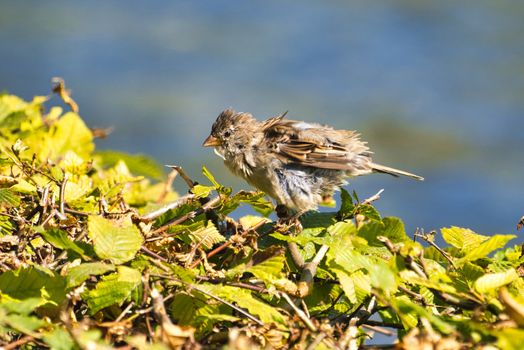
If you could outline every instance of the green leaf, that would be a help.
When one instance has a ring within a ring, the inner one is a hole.
[[[382,235],[388,238],[394,243],[399,243],[408,241],[412,240],[406,235],[404,224],[400,218],[394,217],[386,217],[382,219],[382,221],[385,227],[383,233],[382,231]]]
[[[494,235],[479,245],[473,247],[468,250],[465,256],[458,261],[459,265],[466,263],[464,262],[473,261],[485,257],[495,250],[504,247],[507,243],[507,242],[516,237],[515,235]]]
[[[106,273],[110,271],[114,271],[116,269],[113,265],[100,262],[93,263],[84,263],[80,265],[72,267],[68,272],[66,276],[67,284],[67,288],[76,287],[82,283],[92,275],[101,275]]]
[[[146,155],[140,154],[136,154],[132,155],[127,153],[109,150],[96,151],[95,155],[102,162],[102,166],[107,167],[113,167],[120,161],[124,161],[131,173],[148,177],[157,180],[162,180],[165,176],[164,168],[152,158]]]
[[[352,221],[341,221],[332,225],[327,228],[327,232],[332,236],[336,238],[339,238],[345,236],[351,235],[355,235],[357,231],[356,227]]]
[[[111,220],[96,216],[90,216],[88,220],[88,235],[93,240],[95,253],[102,259],[109,259],[115,264],[121,264],[133,259],[135,255],[140,248],[143,241],[142,235],[136,226],[135,227],[128,216],[118,220]]]
[[[215,187],[209,186],[205,186],[198,184],[191,188],[191,192],[198,198],[203,198],[209,196],[212,190],[213,192],[214,188]]]
[[[65,330],[56,325],[56,328],[49,332],[44,334],[43,338],[45,342],[49,345],[52,350],[69,350],[76,349],[75,344],[69,333]]]
[[[254,297],[250,291],[245,289],[230,286],[205,284],[200,286],[203,289],[214,295],[218,296],[236,304],[240,307],[248,310],[248,312],[260,318],[263,322],[267,323],[276,322],[281,324],[285,323],[283,315],[273,306],[266,303]]]
[[[66,232],[62,230],[54,228],[47,231],[41,227],[36,227],[35,230],[48,242],[56,248],[64,250],[69,250],[74,252],[86,259],[85,253],[83,249],[76,244],[76,243],[69,239]]]
[[[495,290],[514,281],[518,279],[519,277],[515,269],[512,268],[504,272],[498,273],[492,273],[484,275],[476,280],[474,284],[474,288],[480,293],[484,293]]]
[[[339,218],[343,219],[352,217],[354,212],[355,206],[352,199],[351,195],[343,188],[341,188],[341,204],[338,213]]]
[[[453,226],[449,228],[442,228],[441,232],[445,241],[449,244],[463,251],[467,251],[477,246],[488,239],[489,237],[477,234],[469,229]]]
[[[9,327],[21,333],[30,335],[34,336],[38,336],[35,331],[47,325],[45,321],[36,317],[16,314],[10,314],[5,316],[3,320],[0,320],[4,323]]]
[[[102,277],[102,281],[98,283],[95,289],[83,293],[82,296],[86,301],[92,315],[104,308],[113,305],[121,305],[126,300],[132,296],[132,292],[141,285],[141,275],[140,271],[124,266],[117,266],[117,273]]]
[[[211,182],[216,189],[217,189],[222,186],[216,181],[214,177],[208,169],[204,166],[202,168],[202,172],[205,177]]]
[[[7,207],[16,207],[20,206],[20,196],[16,195],[14,191],[8,188],[0,188],[0,207],[4,206]]]
[[[215,226],[212,221],[208,221],[207,226],[203,226],[203,225],[199,228],[186,234],[179,235],[182,237],[185,236],[189,238],[192,243],[197,243],[201,245],[204,250],[208,250],[212,248],[215,244],[220,243],[225,241],[225,237],[221,235]]]
[[[91,132],[80,117],[76,113],[68,112],[61,117],[58,121],[51,125],[48,132],[41,130],[32,134],[24,142],[30,147],[32,151],[36,153],[41,161],[45,161],[49,159],[55,160],[59,158],[68,151],[72,151],[85,160],[89,159],[94,148],[93,137]]]
[[[187,294],[184,292],[180,292],[182,293],[177,293],[174,297],[173,303],[171,305],[171,313],[173,317],[174,321],[181,325],[190,325],[195,323],[195,317],[199,309],[200,309],[208,304],[205,301]]]
[[[22,268],[5,272],[0,275],[0,291],[16,299],[40,298],[44,301],[48,301],[55,305],[59,305],[65,298],[65,278],[47,269],[40,267],[33,267]]]
[[[284,267],[285,257],[283,256],[274,256],[258,264],[249,267],[246,271],[252,273],[256,277],[266,283],[266,285],[271,285],[279,280],[283,279],[283,275],[282,271]]]

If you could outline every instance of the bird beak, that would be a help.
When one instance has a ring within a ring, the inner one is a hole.
[[[211,135],[209,135],[203,143],[203,146],[206,147],[211,147],[220,146],[221,144],[219,140],[213,136]]]

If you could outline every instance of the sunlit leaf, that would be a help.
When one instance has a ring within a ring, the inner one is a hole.
[[[510,269],[506,271],[499,273],[494,273],[486,274],[477,279],[474,284],[474,287],[478,292],[483,293],[497,289],[514,281],[520,277],[518,275],[514,269]]]
[[[103,277],[101,281],[97,284],[95,289],[85,292],[83,295],[89,307],[91,315],[106,307],[113,305],[119,305],[132,296],[132,292],[141,285],[141,275],[140,271],[124,266],[118,266],[116,273]]]
[[[108,259],[117,265],[128,261],[132,259],[140,248],[143,241],[142,235],[138,229],[131,221],[128,216],[118,220],[111,220],[96,216],[90,216],[88,220],[88,232],[89,236],[93,241],[95,253],[102,259]]]

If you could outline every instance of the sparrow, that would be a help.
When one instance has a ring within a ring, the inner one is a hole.
[[[204,147],[214,147],[215,153],[223,159],[227,168],[259,190],[264,192],[291,211],[300,212],[317,209],[318,205],[326,198],[330,198],[336,190],[347,183],[345,178],[376,173],[383,173],[395,176],[405,176],[420,180],[424,180],[420,176],[401,170],[378,164],[372,161],[372,153],[356,131],[338,130],[326,125],[293,120],[284,119],[286,113],[259,122],[250,113],[238,112],[229,108],[219,114],[203,144]]]

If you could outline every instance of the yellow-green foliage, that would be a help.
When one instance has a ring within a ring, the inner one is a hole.
[[[373,330],[396,330],[404,348],[480,348],[488,343],[503,349],[520,349],[524,341],[524,289],[521,247],[507,245],[514,235],[484,236],[463,228],[451,227],[429,234],[416,233],[416,242],[406,232],[401,219],[381,216],[374,207],[343,190],[339,211],[331,213],[307,213],[300,218],[302,227],[274,223],[266,217],[274,210],[261,192],[234,192],[223,186],[204,168],[203,173],[210,183],[191,186],[188,194],[178,197],[161,167],[148,157],[108,151],[96,152],[91,130],[75,112],[63,112],[60,107],[43,108],[48,99],[38,96],[29,103],[13,95],[0,95],[0,344],[12,347],[49,347],[56,349],[106,348],[125,345],[141,349],[196,348],[200,346],[240,348],[354,348],[367,342]],[[250,215],[237,220],[227,216],[243,204],[251,205],[261,216]]]

